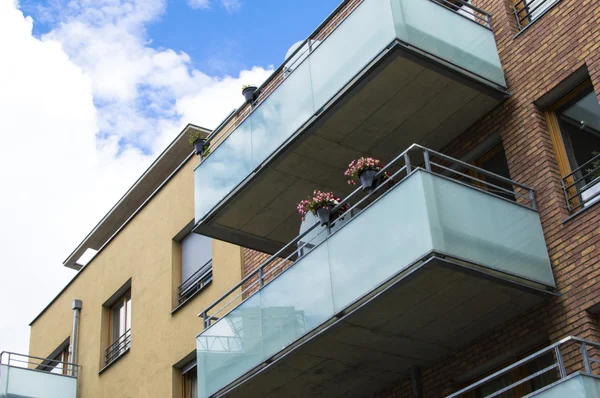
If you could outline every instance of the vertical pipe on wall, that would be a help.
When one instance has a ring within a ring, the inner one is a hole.
[[[69,362],[75,364],[77,360],[78,334],[79,323],[80,313],[82,306],[82,301],[76,299],[72,301],[73,317],[73,325],[71,341],[71,356]],[[71,375],[73,376],[77,376],[77,367],[72,364]]]

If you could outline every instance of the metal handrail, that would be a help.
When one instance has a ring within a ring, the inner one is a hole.
[[[48,373],[59,365],[62,365],[68,372],[65,374],[55,374],[61,376],[76,377],[78,376],[80,365],[73,363],[59,360],[28,355],[7,351],[2,351],[0,354],[0,364],[12,367],[16,367],[34,371]],[[32,368],[28,366],[20,366],[15,364],[31,365],[36,367]]]
[[[121,355],[127,350],[128,350],[131,342],[131,328],[124,333],[120,336],[111,344],[106,348],[105,353],[105,364],[111,363]]]
[[[519,30],[521,30],[540,16],[532,17],[534,13],[548,3],[551,2],[557,3],[560,0],[542,0],[536,1],[534,6],[530,8],[529,3],[532,0],[520,0],[515,2],[513,6],[513,11],[517,20]]]
[[[256,90],[258,94],[257,98],[249,109],[244,103],[233,111],[210,133],[206,139],[210,146],[211,151],[214,147],[213,143],[220,143],[248,117],[253,111],[256,105],[265,101],[274,91],[295,69],[295,68],[288,72],[284,70],[289,67],[288,63],[296,58],[295,62],[303,62],[304,58],[297,55],[302,55],[307,52],[310,54],[317,48],[319,44],[332,34],[341,24],[364,0],[343,0],[315,30],[304,40],[301,43],[296,50],[291,53]],[[472,15],[482,22],[473,21],[491,30],[491,15],[485,11],[463,0],[453,0],[463,7],[470,10],[469,15]],[[455,12],[452,7],[454,5],[447,0],[429,0]],[[240,115],[243,111],[247,111],[246,115],[224,131],[223,130],[234,118]],[[342,13],[345,7],[354,1],[354,7],[349,13]],[[214,139],[221,134],[222,138]],[[305,53],[300,54],[301,50]],[[333,26],[329,25],[333,22]]]
[[[592,201],[596,201],[598,196],[600,195],[600,192],[596,193],[589,197],[584,199],[582,195],[583,193],[600,182],[595,179],[589,182],[586,182],[590,177],[600,172],[600,166],[596,167],[588,168],[589,166],[598,161],[600,161],[600,154],[598,154],[563,177],[562,181],[562,185],[567,205],[569,211],[575,211],[585,207],[586,204]]]
[[[394,173],[388,176],[388,180],[395,184],[399,184],[416,170],[421,170],[444,177],[449,178],[436,170],[436,167],[445,172],[449,170],[453,173],[471,179],[474,183],[473,185],[456,180],[456,182],[481,191],[504,200],[510,200],[505,197],[482,189],[475,185],[498,189],[519,197],[523,203],[516,202],[517,205],[536,210],[535,195],[533,188],[506,178],[432,150],[426,148],[417,144],[413,144],[390,162],[377,173],[376,178],[385,178],[394,167]],[[292,266],[289,262],[311,243],[303,242],[304,238],[321,225],[318,221],[285,245],[277,252],[252,271],[215,301],[197,315],[203,318],[204,327],[208,328],[214,320],[218,319],[217,315],[241,298],[245,301],[248,297],[243,297],[246,293],[257,287],[252,296],[269,282],[266,278],[278,271],[284,266]],[[330,211],[336,217],[327,224],[327,233],[329,233],[331,225],[339,219],[351,216],[355,210],[362,212],[359,206],[371,200],[376,200],[379,194],[385,195],[384,188],[388,184],[381,184],[366,194],[341,214],[342,207],[363,192],[359,186]],[[448,162],[458,168],[471,170],[481,175],[498,180],[527,191],[527,196],[514,191],[510,191],[482,179],[465,174],[457,170],[441,165],[442,160]],[[411,156],[415,151],[422,156],[422,164],[413,166]],[[239,290],[236,295],[210,315],[208,313]],[[265,267],[272,267],[265,274]],[[435,162],[431,159],[442,159]]]
[[[513,370],[534,360],[548,353],[553,353],[556,361],[553,365],[547,367],[533,374],[523,378],[491,394],[486,396],[486,398],[492,398],[512,389],[536,377],[553,369],[558,369],[560,379],[566,378],[569,374],[565,365],[561,348],[567,344],[572,343],[578,343],[583,365],[583,374],[592,375],[591,362],[600,363],[600,361],[590,357],[587,350],[588,346],[594,348],[600,349],[600,343],[571,336],[569,336],[561,340],[530,355],[456,392],[445,398],[454,398],[473,391],[485,385],[491,381],[509,373]]]
[[[212,278],[212,258],[196,271],[179,286],[177,290],[178,300],[178,304],[182,303],[188,299],[187,295],[191,292],[195,293],[197,291],[201,290]],[[194,292],[194,286],[196,289]]]

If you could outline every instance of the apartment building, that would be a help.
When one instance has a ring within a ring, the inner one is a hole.
[[[0,397],[525,397],[600,397],[600,290],[596,286],[600,272],[600,92],[600,4],[595,0],[346,0],[305,40],[294,45],[275,73],[213,132],[190,124],[63,263],[78,274],[31,324],[30,357],[4,353],[0,373]],[[364,187],[346,183],[347,163],[365,156],[377,157],[384,165]],[[319,217],[309,212],[304,219],[296,212],[296,204],[316,190],[333,192],[342,199]],[[195,156],[187,141],[190,134],[206,143]],[[97,254],[84,267],[77,261],[90,248]]]

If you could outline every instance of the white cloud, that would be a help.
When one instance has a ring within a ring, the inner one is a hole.
[[[227,12],[231,13],[236,12],[240,10],[242,5],[242,0],[219,0],[221,7],[225,8]],[[188,4],[191,8],[198,9],[207,10],[211,8],[211,0],[188,0]]]
[[[58,19],[57,28],[39,40],[31,35],[33,20],[23,15],[12,0],[0,0],[0,158],[0,177],[4,188],[0,201],[0,279],[4,282],[0,294],[0,349],[26,353],[28,345],[28,324],[74,274],[61,266],[62,261],[93,226],[182,128],[188,122],[214,128],[233,107],[243,103],[240,90],[243,83],[261,83],[273,70],[256,67],[235,77],[213,77],[192,68],[189,55],[168,49],[152,49],[149,44],[144,25],[157,19],[165,9],[163,1],[70,0],[67,7],[59,10],[44,8],[45,16]]]
[[[210,0],[188,0],[188,4],[191,5],[189,6],[195,9],[209,9],[210,7]]]
[[[232,12],[238,11],[241,7],[241,0],[221,0],[221,4],[227,11]]]

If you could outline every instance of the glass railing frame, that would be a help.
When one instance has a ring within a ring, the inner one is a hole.
[[[392,180],[405,173],[402,179],[394,181],[396,185],[400,184],[418,171],[424,171],[449,180],[453,182],[536,212],[535,191],[532,187],[511,180],[470,164],[429,149],[414,143],[378,172],[376,178],[381,178],[399,161],[405,162],[403,166],[388,177]],[[301,247],[297,244],[319,226],[321,222],[317,222],[289,242],[276,253],[270,257],[197,315],[203,319],[204,330],[198,336],[202,334],[212,326],[212,322],[226,316],[257,293],[265,286],[273,281],[283,272],[282,267],[292,267],[299,258],[290,264],[291,258],[310,243],[304,242]],[[506,189],[484,180],[464,173],[460,170],[469,169],[481,174],[510,184],[526,192],[509,191],[519,200],[513,201],[500,195],[443,175],[435,172],[435,168],[441,169],[443,173],[450,173],[466,177],[478,184],[509,193]],[[337,215],[336,219],[343,218],[353,213],[362,205],[384,188],[386,184],[381,184],[351,206],[349,202],[364,190],[359,186],[341,201],[339,205],[331,210],[331,214],[337,214],[345,205],[349,205],[348,209]],[[423,166],[412,166],[410,154],[415,150],[423,152]],[[223,300],[237,291],[241,290],[212,315],[207,314],[212,310]],[[431,160],[433,156],[452,162],[460,171]],[[365,211],[383,197],[384,193],[359,211],[358,215]],[[234,308],[221,314],[222,310],[227,308],[233,303],[237,303]],[[350,223],[326,236],[326,240]],[[274,263],[279,266],[264,271]],[[327,226],[329,232],[330,225],[336,221],[332,219]]]
[[[74,363],[28,355],[7,351],[2,351],[0,354],[0,365],[11,367],[60,376],[74,378],[78,378],[81,365]],[[53,373],[48,370],[39,369],[39,367],[55,367],[60,364],[66,366],[67,372],[66,374],[60,373]],[[31,365],[36,367],[25,367],[14,365],[16,363],[27,365]],[[15,355],[17,357],[26,358],[27,360],[14,359]]]
[[[211,152],[218,151],[220,146],[233,136],[240,126],[250,129],[249,138],[252,147],[252,127],[247,124],[254,113],[260,111],[262,104],[268,100],[279,88],[281,84],[294,75],[295,71],[311,59],[310,55],[315,51],[363,4],[366,0],[358,0],[348,13],[339,12],[352,1],[345,1],[306,39],[300,45],[280,66],[257,91],[269,91],[264,95],[260,95],[258,99],[252,103],[250,108],[243,107],[231,113],[207,139],[210,144]],[[322,113],[322,108],[315,109],[315,113],[299,125],[296,130],[275,147],[265,159],[253,159],[252,148],[249,155],[249,167],[245,176],[233,186],[208,210],[199,218],[194,217],[197,225],[212,217],[218,209],[236,195],[240,188],[244,186],[279,153],[305,131],[307,125],[311,125]],[[426,0],[492,32],[490,14],[461,0],[455,0],[475,14],[481,12],[483,22],[479,22],[451,8],[448,0]],[[346,92],[348,88],[354,84],[354,80],[372,66],[382,55],[401,44],[398,38],[394,38],[373,60],[365,65],[364,69],[348,81],[341,91],[328,101],[325,106],[338,98],[340,93]],[[453,68],[461,69],[467,74],[486,81],[493,85],[499,85],[491,80],[452,62],[436,55],[424,52]],[[320,41],[314,42],[323,29],[334,20],[335,24]],[[212,153],[202,159],[195,169],[194,173],[213,155]],[[289,62],[299,62],[294,64],[291,72],[283,73]],[[243,117],[233,122],[235,116],[239,116],[244,112]],[[271,82],[276,82],[274,87],[268,86]]]

